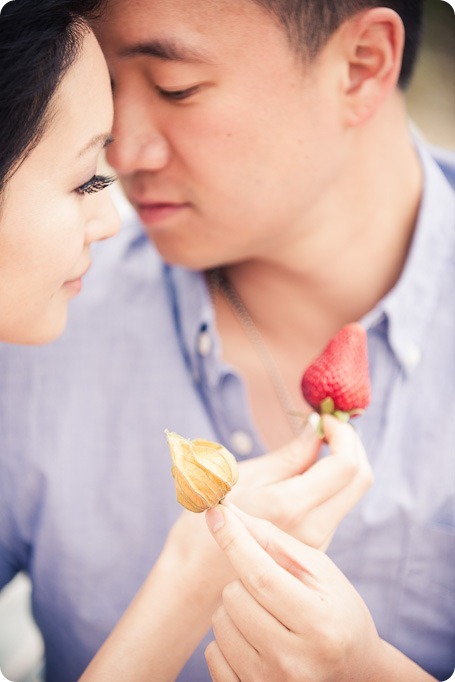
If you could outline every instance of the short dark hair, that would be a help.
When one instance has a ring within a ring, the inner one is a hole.
[[[49,121],[52,99],[64,74],[79,55],[82,39],[88,28],[87,21],[101,11],[102,3],[98,0],[12,0],[3,7],[0,17],[0,193],[21,162],[40,140]]]
[[[293,48],[311,59],[315,57],[331,36],[345,21],[358,12],[375,7],[387,7],[393,9],[401,18],[405,27],[406,37],[401,71],[399,81],[399,85],[403,90],[411,79],[421,39],[423,16],[423,0],[252,0],[257,4],[276,17],[285,28]]]

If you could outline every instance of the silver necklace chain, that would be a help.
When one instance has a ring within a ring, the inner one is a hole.
[[[306,421],[303,415],[297,409],[284,380],[281,372],[275,360],[269,350],[259,330],[238,293],[226,276],[222,269],[217,268],[208,272],[209,289],[214,302],[214,294],[217,289],[222,293],[231,307],[235,316],[253,345],[271,383],[278,400],[284,413],[287,418],[293,432],[297,435],[301,433]]]

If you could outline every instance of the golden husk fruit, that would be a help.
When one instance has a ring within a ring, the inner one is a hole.
[[[235,457],[223,446],[217,443],[200,439],[188,440],[175,433],[166,431],[166,435],[170,450],[173,463],[172,474],[174,478],[178,503],[193,512],[201,512],[218,504],[231,489],[238,479],[238,469]]]

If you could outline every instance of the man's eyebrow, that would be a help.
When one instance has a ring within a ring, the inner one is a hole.
[[[188,45],[184,45],[172,39],[152,39],[152,40],[139,43],[122,48],[118,53],[121,58],[131,58],[137,56],[146,56],[156,58],[165,61],[177,61],[210,63],[212,60],[203,51]]]
[[[97,135],[91,139],[87,145],[79,152],[78,157],[79,158],[83,156],[90,151],[95,148],[106,148],[113,142],[113,138],[110,133]]]

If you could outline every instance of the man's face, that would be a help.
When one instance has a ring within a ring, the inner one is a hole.
[[[281,27],[255,3],[243,0],[109,0],[107,17],[96,29],[113,78],[115,110],[114,141],[107,158],[119,173],[128,197],[138,211],[148,233],[166,260],[198,269],[247,259],[274,256],[297,238],[310,220],[314,208],[336,177],[341,163],[341,152],[336,80],[339,75],[330,67],[330,50],[325,50],[311,66],[302,66],[293,52]]]

